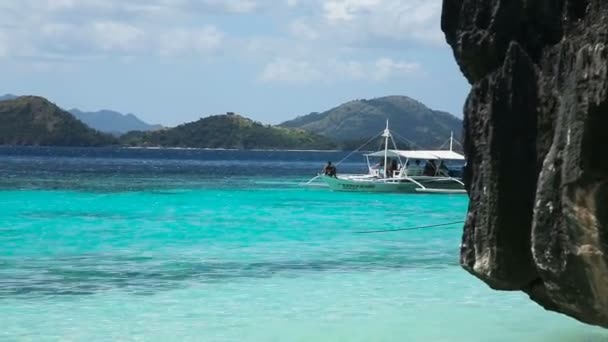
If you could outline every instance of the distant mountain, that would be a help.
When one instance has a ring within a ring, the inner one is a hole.
[[[181,125],[173,128],[150,132],[130,132],[121,137],[122,144],[130,146],[190,147],[205,148],[263,149],[332,149],[337,146],[329,139],[303,130],[277,127],[262,124],[232,113],[224,115],[217,115],[204,118],[197,121]]]
[[[97,146],[108,145],[118,143],[115,139],[90,128],[81,122],[68,112],[64,111],[44,98],[32,96],[24,96],[0,101],[0,145],[31,145],[54,146]]]
[[[124,114],[109,110],[102,110],[94,112],[84,112],[77,109],[72,109],[68,111],[90,127],[103,132],[118,135],[131,131],[151,131],[163,128],[161,125],[151,125],[141,120],[133,114]]]
[[[356,100],[348,102],[322,113],[312,113],[280,124],[281,127],[302,129],[331,138],[343,144],[351,145],[356,141],[364,141],[382,131],[385,127],[387,118],[392,132],[414,143],[414,147],[437,148],[450,138],[450,133],[454,132],[456,138],[460,137],[462,129],[462,120],[446,112],[432,110],[421,103],[406,96],[389,96],[367,100]]]
[[[12,100],[13,99],[17,98],[17,96],[15,95],[10,94],[6,94],[1,96],[0,97],[0,101]]]

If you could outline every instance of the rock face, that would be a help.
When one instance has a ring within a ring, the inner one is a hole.
[[[495,289],[524,291],[543,307],[569,315],[587,323],[608,327],[608,45],[608,3],[604,0],[443,0],[442,28],[464,75],[473,86],[465,106],[465,152],[468,158],[466,181],[471,200],[461,248],[461,265]]]

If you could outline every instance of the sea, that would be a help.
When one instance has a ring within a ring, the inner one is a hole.
[[[607,341],[607,332],[541,308],[519,292],[495,292],[458,266],[462,224],[469,201],[465,195],[377,194],[331,192],[328,188],[302,186],[329,161],[337,162],[348,155],[342,152],[191,150],[161,149],[0,147],[0,341],[492,341]],[[338,173],[366,172],[361,155],[355,155],[338,165]],[[405,229],[381,233],[364,233],[369,231]]]

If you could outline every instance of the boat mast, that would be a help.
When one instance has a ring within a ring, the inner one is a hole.
[[[453,151],[453,131],[451,132],[450,143],[450,151]]]
[[[389,139],[391,136],[389,128],[388,118],[386,122],[386,127],[383,134],[383,137],[385,137],[385,144],[384,163],[384,178],[387,178],[387,163],[388,145]]]

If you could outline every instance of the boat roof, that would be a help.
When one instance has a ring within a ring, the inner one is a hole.
[[[386,153],[388,157],[399,157],[411,159],[434,160],[465,160],[465,157],[462,155],[453,151],[445,150],[388,150]],[[373,157],[384,157],[386,151],[379,151],[366,155]]]

